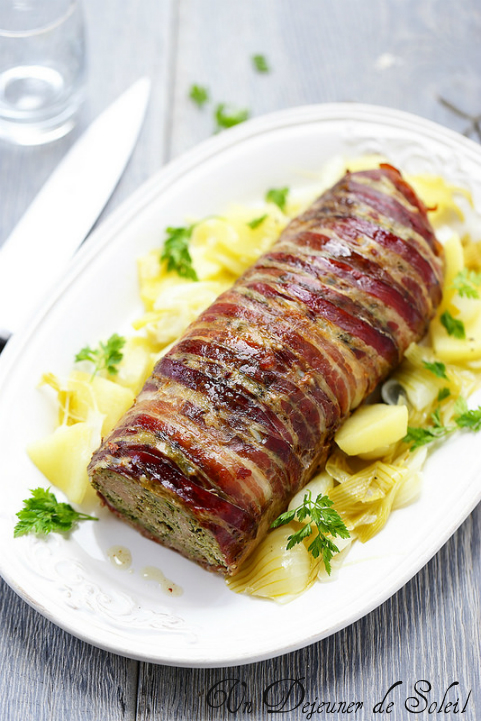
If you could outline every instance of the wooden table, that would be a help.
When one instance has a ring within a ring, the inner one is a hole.
[[[152,98],[146,121],[131,161],[102,217],[106,216],[166,162],[211,135],[214,126],[211,109],[199,110],[187,97],[191,83],[207,84],[214,100],[250,110],[253,116],[292,106],[333,101],[352,101],[384,105],[417,113],[480,140],[479,126],[461,114],[481,114],[481,6],[478,0],[214,0],[85,0],[90,60],[88,99],[80,124],[69,137],[42,148],[16,148],[0,143],[0,243],[4,240],[61,157],[91,119],[142,74],[153,79]],[[0,580],[0,721],[146,721],[178,719],[270,718],[261,696],[268,685],[289,678],[303,678],[306,701],[364,701],[364,709],[354,716],[365,720],[384,716],[391,699],[390,719],[445,718],[445,714],[415,713],[402,705],[418,680],[427,680],[432,686],[428,702],[440,702],[447,687],[456,682],[449,693],[467,705],[463,718],[473,721],[481,716],[480,508],[478,507],[440,552],[411,582],[374,612],[334,636],[301,651],[274,660],[227,670],[188,670],[136,662],[94,648],[66,634],[32,610]],[[247,706],[211,708],[206,701],[209,688],[230,678],[245,682]],[[249,58],[257,52],[267,56],[273,71],[263,76],[254,72]],[[286,710],[282,718],[309,718],[307,709]],[[372,709],[396,681],[403,681],[391,691],[380,713]],[[455,104],[459,113],[440,103],[440,96]],[[330,715],[340,719],[353,717],[352,711]]]

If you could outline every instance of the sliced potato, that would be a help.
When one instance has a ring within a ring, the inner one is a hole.
[[[86,470],[95,446],[100,442],[100,438],[94,439],[94,431],[88,423],[84,422],[69,426],[60,426],[50,435],[29,445],[27,452],[32,461],[48,480],[51,483],[64,492],[70,501],[76,503],[82,503],[91,488]]]
[[[386,446],[382,446],[375,449],[371,451],[357,454],[362,460],[366,460],[368,461],[381,459],[385,459],[389,456],[394,453],[397,447],[397,443],[393,443]]]
[[[142,387],[145,381],[152,371],[153,367],[152,354],[154,349],[148,339],[140,336],[136,336],[128,339],[122,351],[123,355],[122,359],[117,368],[119,372],[109,378],[114,382],[128,388],[136,395]]]
[[[444,250],[445,266],[443,286],[443,299],[440,308],[440,312],[449,307],[457,290],[453,287],[453,281],[457,274],[463,270],[464,264],[464,256],[463,249],[460,238],[457,234],[453,234],[443,245]]]
[[[363,453],[370,453],[376,450],[389,446],[404,437],[407,433],[408,417],[408,409],[405,405],[391,406],[383,404],[374,404],[360,407],[355,412],[336,433],[335,440],[338,446],[348,455],[357,455]]]
[[[465,331],[466,337],[462,339],[449,335],[444,327],[441,323],[439,317],[434,318],[430,326],[430,334],[434,350],[438,358],[443,361],[455,363],[476,360],[481,358],[481,313],[478,313],[467,322],[465,324]],[[456,319],[462,320],[461,316]]]
[[[257,212],[244,208],[234,208],[229,210],[229,220],[218,218],[209,218],[197,225],[194,229],[190,245],[190,251],[200,280],[210,279],[216,280],[227,271],[231,276],[231,283],[251,265],[272,245],[289,219],[276,207],[270,204]],[[252,228],[249,223],[258,218],[264,218],[256,227]]]
[[[155,299],[163,286],[167,283],[172,282],[174,274],[169,274],[166,279],[160,260],[160,249],[156,249],[137,259],[137,267],[140,295],[143,303],[147,311],[152,309]]]
[[[221,246],[229,248],[236,245],[238,241],[238,235],[231,224],[220,218],[209,218],[194,227],[189,247],[195,269],[200,280],[209,280],[214,279],[228,267],[223,261],[223,255],[219,251]]]
[[[473,240],[468,236],[464,236],[463,241],[464,263],[466,268],[477,271],[481,270],[481,242],[478,240]]]
[[[481,299],[470,298],[456,294],[455,294],[451,301],[451,304],[455,310],[453,314],[455,317],[461,319],[463,323],[468,324],[476,321],[477,316],[481,314]]]

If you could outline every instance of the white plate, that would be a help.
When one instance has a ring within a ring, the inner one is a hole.
[[[394,513],[384,530],[366,545],[356,544],[337,582],[317,586],[286,607],[229,592],[220,578],[206,572],[180,556],[145,539],[103,510],[100,523],[85,523],[67,539],[55,535],[44,541],[29,536],[13,540],[14,517],[29,489],[46,483],[25,454],[25,445],[53,429],[54,412],[47,397],[35,387],[42,371],[69,373],[75,353],[84,345],[125,329],[140,310],[136,289],[135,257],[160,243],[166,225],[184,225],[186,218],[218,213],[230,202],[256,202],[268,188],[287,185],[301,189],[331,156],[381,152],[407,172],[436,172],[472,191],[477,207],[481,209],[481,149],[472,142],[430,122],[393,110],[349,104],[337,104],[293,109],[257,119],[210,140],[169,165],[145,185],[102,226],[76,257],[65,278],[27,330],[8,345],[0,360],[0,431],[2,464],[0,526],[1,574],[17,593],[47,618],[85,641],[117,653],[144,660],[182,666],[226,666],[264,659],[306,646],[341,629],[371,611],[404,585],[440,548],[481,499],[479,439],[466,433],[453,438],[429,458],[422,497],[416,504]],[[140,576],[144,566],[155,566],[185,590],[182,596],[168,597],[157,584]],[[107,558],[107,550],[118,543],[131,549],[133,560],[132,573],[114,568]]]

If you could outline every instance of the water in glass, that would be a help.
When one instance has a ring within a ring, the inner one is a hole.
[[[44,143],[63,136],[73,127],[80,106],[84,98],[85,76],[85,43],[83,18],[79,0],[0,0],[0,137],[25,145]]]

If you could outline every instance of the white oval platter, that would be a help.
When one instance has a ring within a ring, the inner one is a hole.
[[[93,645],[133,658],[178,666],[217,667],[259,661],[312,644],[354,622],[394,594],[436,553],[481,499],[481,457],[476,436],[461,433],[433,453],[427,462],[423,494],[418,502],[393,514],[384,530],[366,545],[355,545],[337,581],[316,586],[286,606],[230,593],[221,578],[206,572],[182,557],[147,540],[100,508],[100,523],[85,523],[67,538],[61,536],[12,538],[15,516],[30,488],[47,484],[26,456],[25,445],[53,430],[55,412],[37,384],[42,372],[69,373],[75,353],[86,344],[95,344],[115,331],[124,333],[140,310],[136,284],[136,257],[161,243],[165,227],[185,224],[186,219],[221,213],[229,203],[256,203],[268,188],[283,186],[299,189],[307,186],[331,157],[381,153],[406,172],[434,172],[472,191],[476,207],[481,209],[481,148],[470,141],[428,121],[393,110],[352,104],[329,104],[287,110],[256,119],[209,140],[167,166],[140,189],[97,230],[74,259],[64,277],[25,331],[10,342],[0,358],[0,456],[2,460],[0,522],[0,574],[21,597],[54,623]],[[155,566],[184,590],[182,596],[168,597],[156,583],[141,576],[143,567]],[[108,558],[108,549],[119,544],[130,549],[134,561],[129,572],[114,568]]]

